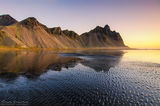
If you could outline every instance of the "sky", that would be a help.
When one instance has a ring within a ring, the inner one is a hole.
[[[133,48],[160,48],[160,0],[0,0],[0,15],[9,14],[16,19],[20,21],[28,17],[34,17],[38,19],[41,23],[46,25],[49,27],[55,27],[59,26],[63,29],[73,30],[79,34],[86,32],[98,26],[104,26],[107,24],[112,28],[110,29],[115,30],[120,33],[126,45]]]

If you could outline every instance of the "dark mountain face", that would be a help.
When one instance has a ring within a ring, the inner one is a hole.
[[[86,46],[89,47],[109,47],[107,46],[120,47],[118,46],[122,47],[125,47],[123,40],[120,35],[120,34],[114,31],[111,31],[110,27],[107,24],[104,28],[99,26],[98,26],[94,29],[88,32],[81,35],[82,38],[85,43]]]
[[[50,33],[53,34],[59,35],[63,35],[63,33],[60,27],[56,27],[52,28],[49,28]]]
[[[9,15],[3,15],[1,16],[0,17],[0,26],[6,26],[11,25],[17,23],[17,20],[16,20]]]
[[[73,39],[79,39],[80,38],[80,34],[79,36],[76,32],[67,30],[63,30],[59,27],[55,27],[53,28],[49,28],[49,33],[57,35],[61,35],[66,36]]]
[[[126,47],[123,42],[123,40],[118,32],[115,31],[111,31],[110,27],[107,25],[104,27],[97,26],[96,28],[88,32],[81,35],[79,35],[73,31],[65,30],[63,30],[59,27],[49,28],[46,26],[40,23],[36,18],[32,17],[30,17],[18,23],[15,19],[8,15],[3,15],[5,16],[0,16],[0,27],[1,25],[0,29],[0,46],[6,46],[11,45],[8,47],[24,47],[26,48],[31,47],[50,48],[62,48],[60,49],[67,48],[85,48],[104,47]],[[13,43],[8,43],[8,42],[12,42]],[[8,26],[3,26],[6,25]]]
[[[48,29],[46,26],[40,23],[39,23],[37,19],[33,17],[30,17],[20,22],[19,23],[19,24],[24,26],[24,27],[33,29],[38,27],[39,26],[45,28],[43,29]]]
[[[79,39],[80,37],[80,35],[79,35],[73,31],[65,30],[62,32],[67,36],[73,39]]]

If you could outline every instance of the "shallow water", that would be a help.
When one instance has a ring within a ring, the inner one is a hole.
[[[13,104],[22,105],[37,105],[41,104],[46,105],[52,105],[59,106],[63,105],[70,106],[87,105],[91,106],[114,105],[160,105],[160,51],[156,50],[127,50],[123,51],[107,50],[75,50],[73,51],[6,51],[0,52],[0,104],[5,105]]]

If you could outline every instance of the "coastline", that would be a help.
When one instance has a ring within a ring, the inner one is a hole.
[[[9,50],[87,50],[92,49],[90,50],[94,49],[92,50],[97,49],[101,49],[114,50],[123,50],[128,49],[126,50],[131,49],[133,48],[125,47],[100,47],[86,48],[35,48],[37,47],[29,48],[23,48],[9,47],[0,47],[0,50],[3,50],[1,49],[6,50],[4,49]]]
[[[9,47],[0,47],[0,50],[6,50],[4,51],[13,50],[29,50],[33,51],[46,50],[160,50],[160,49],[145,48],[137,48],[123,47],[100,47],[86,48],[23,48]]]

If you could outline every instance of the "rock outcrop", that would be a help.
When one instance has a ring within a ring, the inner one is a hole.
[[[17,23],[17,20],[16,20],[9,15],[1,15],[0,18],[0,26],[6,26],[11,25]]]

